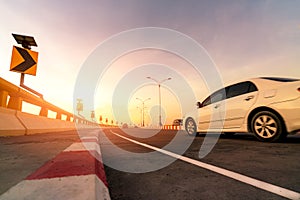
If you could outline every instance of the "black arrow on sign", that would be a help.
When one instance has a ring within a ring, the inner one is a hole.
[[[34,65],[36,64],[36,63],[29,53],[24,49],[19,47],[15,47],[21,56],[22,56],[24,60],[25,61],[21,63],[12,69],[13,70],[21,72],[24,72],[30,68]]]

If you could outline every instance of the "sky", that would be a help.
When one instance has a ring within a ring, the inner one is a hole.
[[[219,77],[225,85],[247,78],[261,76],[300,77],[300,1],[264,0],[243,0],[239,1],[229,0],[204,1],[198,0],[179,1],[175,0],[153,1],[143,0],[86,0],[30,0],[0,0],[1,5],[0,10],[0,76],[5,79],[15,84],[19,84],[20,74],[9,70],[13,45],[17,45],[11,34],[14,33],[34,36],[39,47],[32,47],[33,51],[39,52],[37,76],[25,75],[25,84],[44,95],[45,100],[69,111],[73,111],[74,88],[82,68],[101,45],[116,35],[130,30],[148,27],[156,27],[171,30],[189,37],[203,48],[218,72]],[[122,115],[123,107],[127,111],[133,124],[141,124],[141,102],[135,98],[145,99],[152,98],[146,102],[145,116],[146,124],[156,124],[158,119],[158,85],[145,77],[150,76],[157,80],[162,80],[171,76],[172,79],[163,83],[161,88],[163,115],[165,123],[171,123],[173,119],[182,117],[195,103],[195,99],[201,101],[213,90],[207,86],[206,79],[212,78],[195,71],[185,59],[171,52],[154,49],[140,49],[114,59],[104,73],[98,78],[94,99],[94,106],[88,105],[84,96],[80,97],[85,105],[83,114],[88,118],[91,110],[95,110],[97,120],[101,114],[105,118],[121,122],[127,120],[117,116]],[[99,62],[128,44],[120,42],[111,51],[98,56]],[[118,97],[122,92],[117,93],[118,87],[129,93]],[[174,42],[165,37],[164,41],[172,46]],[[186,49],[187,54],[198,54]],[[142,39],[147,40],[149,36],[145,34]],[[35,109],[28,106],[26,111]],[[189,96],[188,91],[192,91],[193,95]]]

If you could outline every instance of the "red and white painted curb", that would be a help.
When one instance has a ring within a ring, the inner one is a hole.
[[[83,137],[80,142],[74,143],[54,158],[46,163],[44,165],[15,186],[11,188],[5,193],[0,196],[0,200],[26,199],[49,200],[58,199],[87,200],[93,200],[97,199],[106,200],[110,199],[101,153],[97,137]]]
[[[169,125],[165,125],[164,124],[163,129],[170,130],[181,130],[181,126]]]

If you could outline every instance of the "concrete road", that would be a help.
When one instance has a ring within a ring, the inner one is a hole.
[[[216,135],[202,135],[192,138],[182,131],[162,131],[155,134],[149,130],[137,129],[129,129],[122,131],[118,129],[105,130],[101,140],[101,149],[103,157],[112,200],[113,199],[209,199],[291,199],[300,197],[300,159],[299,155],[300,149],[300,136],[290,136],[285,142],[279,143],[263,143],[258,141],[252,136],[248,134],[238,134],[234,136],[228,137],[221,136],[212,150],[207,156],[201,159],[199,157],[199,150],[205,139],[209,141],[208,146],[212,144],[210,139],[216,139]],[[185,160],[176,160],[159,169],[154,169],[157,163],[169,162],[171,156],[164,154],[172,151],[179,154],[183,149],[175,149],[169,146],[175,141],[175,145],[187,145],[190,141],[191,143],[183,154]],[[147,144],[157,147],[166,149],[167,152],[161,152],[162,157],[151,158],[146,155],[154,151],[148,148],[140,145]],[[200,163],[202,165],[209,164],[208,169],[196,165]],[[225,170],[223,175],[217,170]],[[127,137],[134,140],[134,141],[128,141]],[[141,154],[141,157],[136,157],[136,154]],[[183,140],[181,144],[177,140]],[[214,170],[214,166],[220,167]],[[232,172],[236,179],[232,178]],[[135,141],[142,143],[138,145]]]

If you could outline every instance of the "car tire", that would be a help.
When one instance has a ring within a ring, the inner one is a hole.
[[[190,118],[187,118],[185,125],[185,129],[188,134],[188,135],[193,136],[195,136],[197,133],[197,126],[193,118],[189,117]]]
[[[285,126],[284,125],[277,115],[269,111],[261,111],[257,113],[256,113],[252,119],[251,122],[251,129],[258,140],[265,142],[276,142],[284,138],[285,138],[286,134]]]

